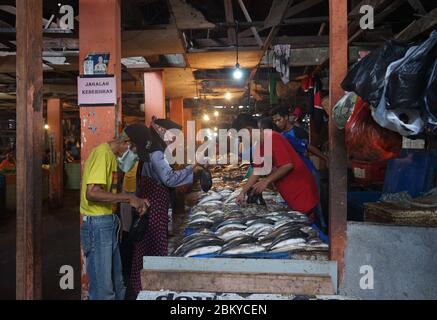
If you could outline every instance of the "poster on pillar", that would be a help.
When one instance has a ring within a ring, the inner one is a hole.
[[[110,57],[110,53],[96,53],[94,54],[90,54],[85,57],[83,65],[84,69],[84,75],[98,75],[107,74],[108,66]]]
[[[95,75],[93,76],[79,76],[77,82],[78,80],[77,90],[78,88],[78,105],[82,107],[85,106],[115,106],[117,100],[116,79],[114,75],[103,75],[99,76]]]

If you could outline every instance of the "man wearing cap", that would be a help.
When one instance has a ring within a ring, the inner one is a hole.
[[[130,136],[133,132],[129,133],[129,126],[119,137],[98,146],[92,150],[83,167],[80,208],[81,218],[81,236],[82,248],[86,261],[86,269],[89,281],[89,300],[124,300],[125,290],[122,274],[122,267],[118,242],[118,237],[120,222],[118,218],[113,212],[113,205],[117,203],[128,203],[138,211],[142,216],[149,206],[148,200],[139,198],[132,194],[117,193],[117,166],[124,172],[130,171],[137,161],[137,150],[138,146],[133,144]],[[143,136],[144,146],[148,136]]]

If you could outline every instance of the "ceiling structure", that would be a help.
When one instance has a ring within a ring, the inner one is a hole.
[[[328,0],[123,0],[122,5],[122,89],[124,110],[128,114],[136,114],[143,99],[142,72],[149,68],[162,68],[164,73],[167,98],[184,97],[187,106],[197,106],[200,100],[207,105],[231,105],[249,104],[268,105],[268,79],[274,75],[270,47],[275,44],[290,44],[292,48],[290,71],[292,78],[296,80],[305,73],[317,72],[326,78],[329,55]],[[359,50],[371,49],[382,44],[387,39],[394,38],[409,41],[422,37],[437,25],[437,0],[349,0],[350,61],[356,61]],[[76,109],[76,79],[80,64],[78,60],[79,44],[78,35],[80,13],[77,0],[63,0],[62,4],[72,4],[77,15],[73,32],[60,30],[57,24],[57,1],[44,0],[44,53],[44,89],[46,95],[58,95],[66,101],[66,108]],[[15,1],[2,0],[0,7],[0,109],[15,109]],[[371,4],[375,10],[375,30],[360,30],[358,23],[360,18],[359,9],[364,4]],[[236,63],[237,41],[239,61],[244,75],[240,81],[232,79],[232,71]],[[290,97],[298,98],[298,86],[292,82],[289,86]],[[225,92],[232,92],[232,101],[225,100]]]

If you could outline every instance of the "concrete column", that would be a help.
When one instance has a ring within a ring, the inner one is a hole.
[[[117,82],[117,102],[116,106],[106,106],[84,107],[80,107],[81,129],[81,164],[82,166],[93,148],[100,144],[112,140],[120,129],[122,108],[121,103],[121,19],[120,0],[79,0],[80,23],[79,36],[79,72],[83,76],[83,62],[87,55],[97,53],[110,53],[110,58],[107,73],[115,75]],[[85,271],[85,259],[82,253],[82,270],[81,274],[82,294],[82,298],[87,298],[88,294],[88,280]]]
[[[160,118],[166,118],[165,109],[165,93],[164,78],[164,74],[163,70],[157,70],[148,72],[150,71],[144,73],[144,94],[145,100],[144,104],[145,108],[145,122],[147,126],[149,126],[153,117]]]

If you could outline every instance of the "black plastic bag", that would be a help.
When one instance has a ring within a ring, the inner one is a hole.
[[[349,71],[346,77],[341,84],[341,86],[345,91],[354,92],[364,100],[372,105],[377,105],[380,101],[384,85],[384,80],[387,67],[393,62],[403,57],[408,49],[408,45],[391,40],[387,42],[381,47],[373,51],[353,66]]]
[[[266,203],[264,199],[263,198],[262,193],[254,193],[253,189],[251,188],[250,188],[247,194],[247,203],[250,204],[254,204],[266,206]]]
[[[387,86],[385,95],[386,103],[387,110],[394,109],[403,108],[423,110],[425,102],[423,98],[426,90],[432,67],[437,57],[437,33],[435,30],[428,39],[413,49],[408,51],[402,62],[390,73],[386,86]]]
[[[202,191],[207,192],[211,189],[212,185],[212,176],[209,170],[203,169],[201,173],[200,179],[200,183]]]
[[[147,231],[148,227],[149,218],[147,213],[141,216],[137,213],[135,213],[134,216],[134,220],[131,226],[129,233],[130,240],[135,243],[143,239]]]

